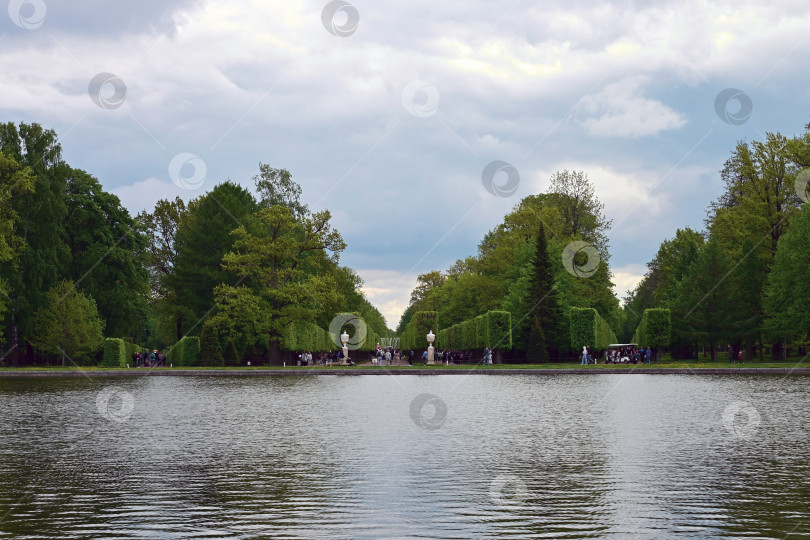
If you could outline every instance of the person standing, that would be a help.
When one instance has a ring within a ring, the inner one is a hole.
[[[582,351],[582,358],[581,365],[586,365],[588,362],[588,352],[587,347],[588,346],[584,345]]]
[[[491,357],[491,350],[487,345],[484,350],[484,364],[486,365],[490,365],[492,364]]]
[[[648,346],[646,349],[645,353],[646,359],[646,363],[649,364],[651,363],[652,353],[651,347]]]
[[[387,349],[385,355],[386,364],[389,366],[391,366],[391,358],[392,360],[391,350],[389,349]]]

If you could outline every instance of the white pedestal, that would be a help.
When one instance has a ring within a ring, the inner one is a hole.
[[[435,364],[434,357],[434,346],[430,345],[427,350],[428,354],[427,359],[427,365],[433,365]]]

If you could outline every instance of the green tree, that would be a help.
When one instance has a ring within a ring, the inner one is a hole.
[[[810,298],[810,251],[807,247],[807,240],[810,236],[810,205],[805,205],[795,217],[788,232],[780,239],[773,267],[767,277],[765,288],[765,308],[768,318],[767,327],[774,336],[798,337],[810,331],[810,309],[808,309],[808,298]]]
[[[609,258],[607,233],[612,223],[604,214],[604,205],[596,196],[595,191],[586,173],[582,171],[572,171],[564,170],[556,172],[552,175],[548,192],[551,196],[551,202],[558,209],[564,225],[564,233],[571,238],[581,238],[597,247],[604,261]]]
[[[103,334],[104,322],[98,314],[94,300],[78,291],[72,281],[64,280],[47,292],[48,306],[37,309],[35,332],[31,342],[35,347],[48,352],[61,355],[63,367],[67,356],[75,358],[88,353],[97,351],[103,343]]]
[[[147,240],[127,210],[122,206],[118,197],[104,191],[98,180],[85,172],[70,168],[65,196],[67,211],[64,224],[70,255],[69,276],[95,299],[100,315],[105,319],[107,335],[120,336],[130,336],[134,342],[144,337],[141,331],[146,322],[148,285],[148,273],[145,267]]]
[[[11,157],[0,151],[0,264],[12,270],[18,268],[19,258],[25,247],[24,239],[20,235],[17,229],[19,217],[14,208],[15,202],[22,194],[29,193],[34,189],[34,180],[29,169],[22,166]],[[6,282],[0,277],[0,320],[8,308],[6,301],[12,292]]]
[[[303,189],[294,181],[289,170],[273,168],[267,164],[259,162],[259,175],[253,177],[260,199],[261,205],[268,208],[277,205],[285,206],[298,219],[305,217],[309,212],[308,207],[299,200]]]
[[[34,315],[38,308],[46,306],[48,301],[47,291],[67,274],[69,254],[65,240],[64,218],[66,213],[65,192],[69,168],[63,162],[58,138],[53,130],[46,130],[37,124],[0,124],[0,150],[31,171],[35,189],[14,198],[12,208],[19,218],[15,226],[15,232],[25,241],[25,247],[20,255],[18,266],[6,265],[0,268],[0,274],[11,290],[10,314],[8,332],[11,348],[16,350],[11,362],[16,363],[23,348],[17,346],[31,340],[36,319]]]
[[[182,319],[182,335],[199,331],[199,324],[215,307],[214,288],[221,283],[235,284],[239,277],[221,267],[222,257],[232,250],[235,238],[231,235],[232,231],[250,222],[251,214],[258,208],[254,197],[245,189],[231,182],[225,182],[218,185],[211,191],[191,201],[185,214],[179,224],[175,241],[177,253],[172,273],[166,276],[165,282],[176,305],[177,315]]]
[[[178,247],[177,236],[180,223],[184,218],[187,210],[184,201],[177,196],[173,202],[163,198],[157,202],[152,212],[142,211],[136,218],[148,240],[147,264],[149,271],[151,294],[153,308],[150,313],[161,313],[160,317],[155,319],[157,331],[167,337],[172,336],[178,341],[183,338],[182,311],[177,309],[176,291],[167,285],[167,281],[173,275],[178,256]]]
[[[529,287],[526,302],[530,310],[524,315],[528,315],[530,321],[526,340],[527,358],[531,361],[548,362],[551,357],[556,358],[562,347],[560,341],[563,335],[561,328],[561,321],[563,316],[557,302],[557,296],[554,286],[554,278],[548,252],[544,227],[541,222],[537,236],[536,247],[533,262],[533,271],[530,277]]]
[[[753,242],[749,239],[745,239],[742,244],[736,257],[738,262],[731,277],[731,296],[729,308],[731,312],[733,335],[737,343],[744,343],[746,347],[746,361],[751,362],[754,342],[759,341],[760,345],[764,319],[763,296],[763,290],[766,273],[766,265],[757,251]],[[760,356],[763,351],[760,346]]]
[[[707,344],[710,348],[712,361],[716,361],[716,347],[722,339],[730,334],[730,282],[729,278],[731,266],[726,254],[720,249],[718,241],[714,236],[710,238],[680,285],[678,299],[674,302],[675,308],[673,318],[678,317],[700,342]]]
[[[286,206],[277,205],[260,210],[257,216],[261,226],[261,234],[253,234],[243,226],[234,231],[234,250],[223,257],[223,268],[234,273],[246,281],[244,286],[256,297],[267,325],[270,344],[270,362],[277,365],[280,358],[279,342],[286,327],[295,321],[311,321],[320,305],[334,301],[334,281],[321,272],[330,251],[336,258],[346,247],[339,233],[331,229],[329,211],[319,212],[297,220]],[[227,300],[235,287],[225,285],[217,289],[226,301],[222,308],[227,310]]]

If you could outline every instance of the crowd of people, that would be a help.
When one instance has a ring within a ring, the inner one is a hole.
[[[620,348],[608,350],[606,357],[606,363],[610,364],[623,363],[634,363],[632,364],[645,363],[650,364],[652,359],[653,352],[651,348],[642,346],[639,348],[635,346],[629,346]]]
[[[166,367],[166,355],[158,350],[154,350],[150,352],[134,352],[132,356],[133,366],[136,367]]]

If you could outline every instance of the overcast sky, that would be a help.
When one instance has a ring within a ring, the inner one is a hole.
[[[159,198],[193,198],[227,178],[250,188],[260,160],[291,171],[312,209],[329,208],[348,246],[341,259],[364,277],[366,294],[395,328],[418,273],[443,268],[476,251],[477,244],[523,196],[546,191],[551,173],[565,168],[586,170],[615,225],[610,233],[612,270],[620,297],[637,283],[661,242],[683,226],[702,228],[706,205],[721,192],[718,171],[738,140],[762,139],[767,131],[800,134],[810,115],[809,52],[810,4],[806,0],[661,2],[549,1],[383,2],[138,0],[8,0],[8,17],[0,11],[0,120],[38,122],[58,130],[67,162],[94,175],[134,213],[152,207]],[[481,172],[496,159],[510,164],[519,175],[517,190],[509,189],[507,173],[499,173],[488,191]]]

